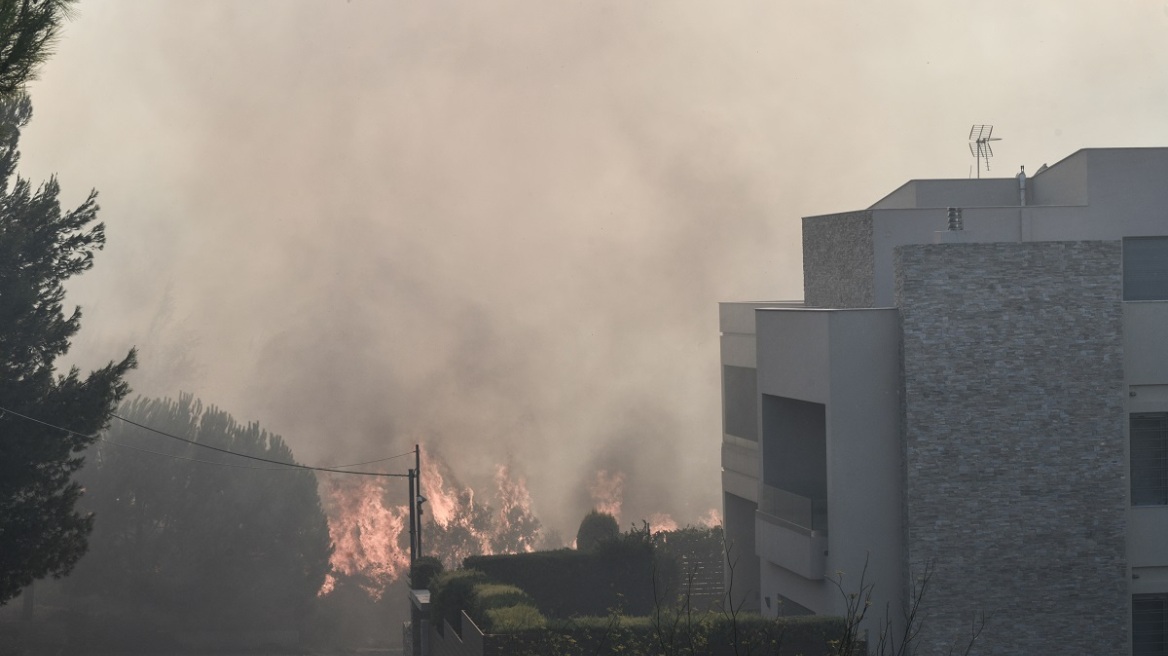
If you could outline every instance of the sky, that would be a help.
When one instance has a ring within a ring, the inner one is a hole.
[[[57,174],[66,203],[77,204],[96,187],[109,240],[94,269],[69,285],[69,302],[83,306],[84,322],[68,361],[91,368],[139,347],[135,392],[158,397],[186,392],[283,435],[303,462],[333,464],[393,455],[420,443],[468,484],[485,485],[500,464],[526,479],[544,523],[570,535],[592,502],[587,489],[601,471],[625,475],[623,525],[663,511],[685,524],[720,506],[718,301],[801,298],[800,217],[865,208],[910,178],[967,178],[975,168],[966,143],[972,123],[995,125],[990,176],[1014,176],[1087,147],[1168,146],[1168,1],[820,0],[813,2],[388,2],[369,0],[83,1],[31,90],[35,117],[22,138],[22,174],[36,183]]]

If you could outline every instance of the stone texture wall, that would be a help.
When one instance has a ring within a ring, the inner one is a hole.
[[[899,247],[895,254],[896,294],[903,324],[905,478],[905,523],[908,564],[918,571],[923,563],[932,562],[936,570],[926,597],[927,619],[919,653],[944,653],[950,642],[968,635],[973,611],[993,612],[975,654],[1038,654],[1069,650],[1084,654],[1126,653],[1130,610],[1125,552],[1127,498],[1121,297],[1120,243],[1116,241],[921,245]]]
[[[803,236],[804,300],[807,305],[815,307],[860,308],[872,307],[874,302],[874,268],[872,216],[870,211],[857,212],[816,217],[804,218],[802,228]]]

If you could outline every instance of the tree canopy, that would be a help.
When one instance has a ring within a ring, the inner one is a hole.
[[[58,199],[59,187],[54,178],[36,188],[15,174],[20,130],[31,118],[31,104],[26,97],[0,97],[0,407],[11,412],[0,412],[0,604],[7,602],[38,577],[66,575],[84,552],[93,519],[74,508],[83,490],[71,477],[82,464],[81,454],[108,422],[110,410],[130,391],[123,377],[135,364],[134,352],[83,377],[76,367],[59,376],[54,365],[68,350],[71,339],[80,328],[81,309],[64,314],[64,281],[91,268],[95,252],[105,245],[104,224],[95,222],[98,210],[95,191],[77,208],[63,213]],[[19,417],[16,413],[65,428],[68,432]],[[3,90],[3,64],[0,60],[0,94]]]
[[[0,96],[9,97],[19,92],[27,81],[35,77],[37,67],[47,59],[58,36],[62,22],[68,17],[75,0],[0,0]]]
[[[145,612],[179,628],[211,625],[226,628],[287,628],[304,616],[329,571],[332,545],[313,473],[246,460],[167,438],[119,421],[90,452],[89,462],[79,477],[88,489],[83,504],[97,515],[89,553],[65,584],[76,598],[95,601],[93,608],[112,617],[107,624],[137,625]],[[122,406],[120,416],[199,443],[281,462],[296,462],[285,441],[254,423],[239,424],[228,413],[184,395],[177,400],[139,398]]]

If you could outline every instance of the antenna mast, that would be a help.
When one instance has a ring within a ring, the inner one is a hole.
[[[992,147],[990,142],[1002,140],[999,138],[992,138],[993,125],[978,125],[974,124],[971,128],[969,136],[969,147],[971,155],[974,156],[977,163],[978,177],[980,180],[981,163],[984,158],[986,171],[990,171],[989,160],[993,155]]]

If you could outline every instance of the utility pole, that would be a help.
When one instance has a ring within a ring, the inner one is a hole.
[[[410,562],[412,567],[418,556],[417,549],[416,523],[416,497],[415,488],[416,470],[411,468],[408,472],[409,497],[409,525],[410,547]]]
[[[422,505],[427,499],[422,495],[420,475],[421,468],[420,461],[420,445],[415,443],[415,490],[414,501],[416,508],[416,545],[417,557],[421,558],[423,554],[422,545]]]
[[[411,565],[423,555],[422,548],[422,518],[423,514],[422,505],[427,499],[422,494],[420,476],[420,445],[415,444],[415,468],[409,470],[408,474],[409,484],[409,513],[410,523],[409,527],[410,541],[410,561]]]

